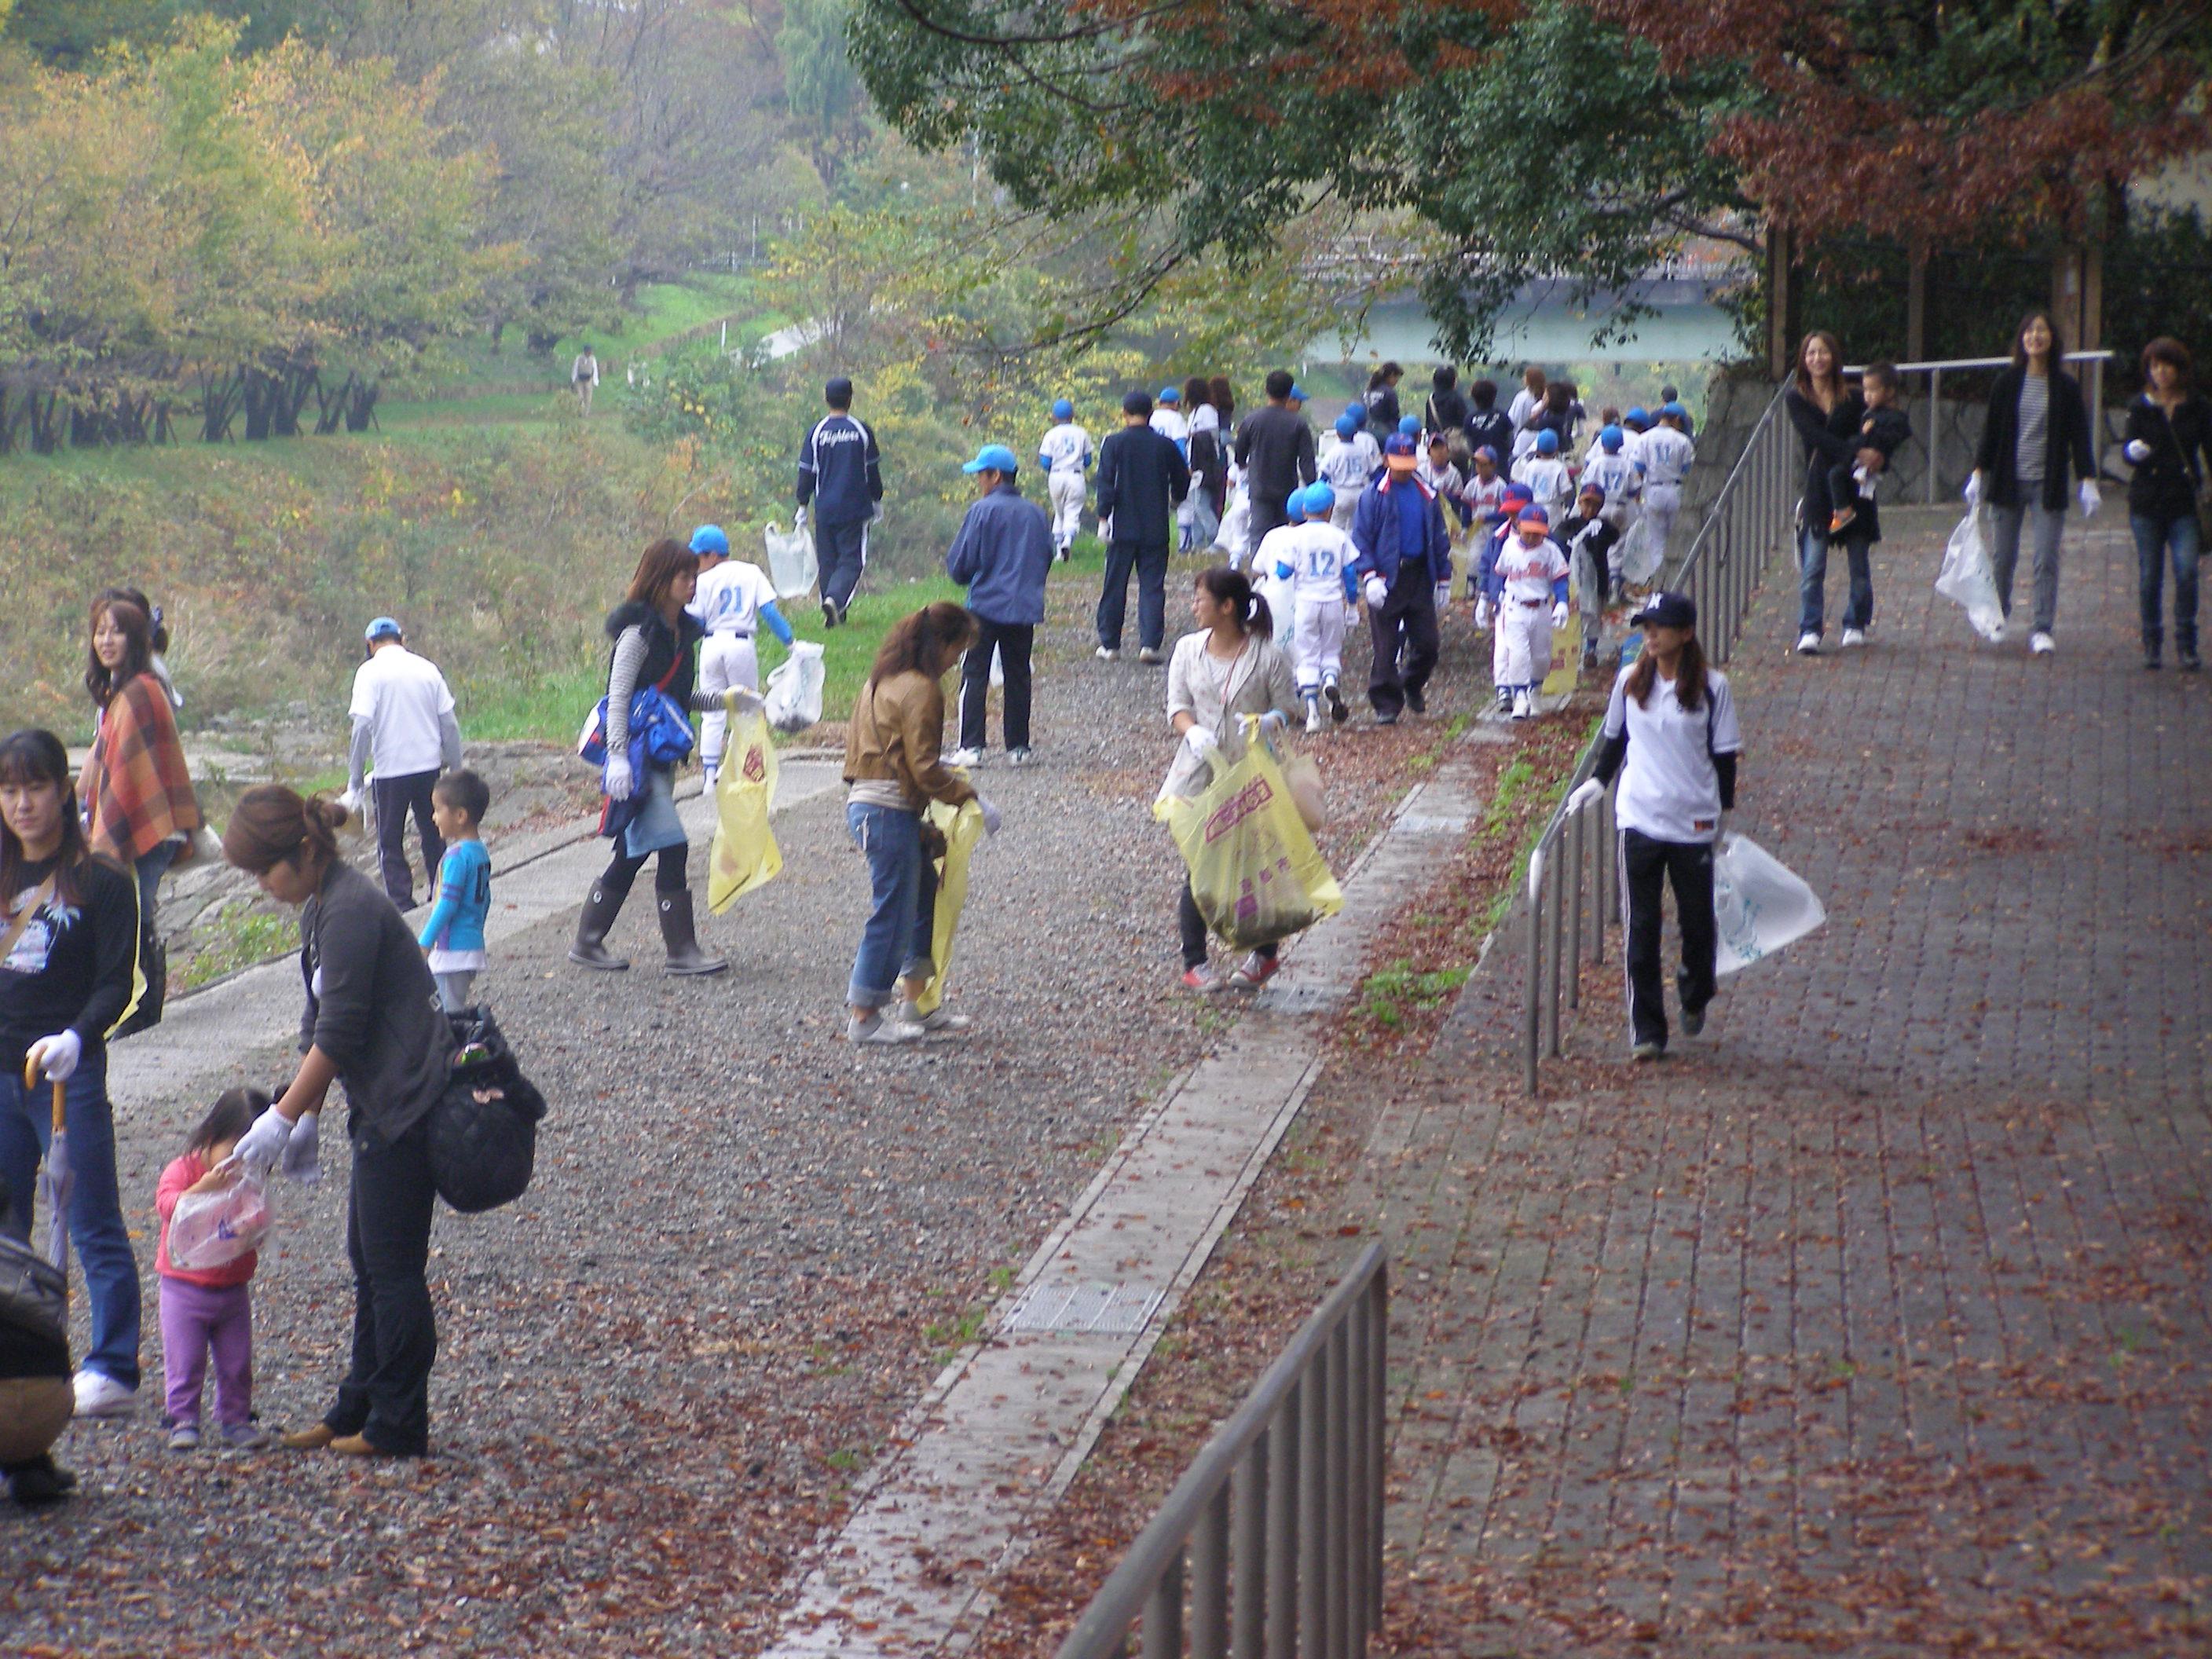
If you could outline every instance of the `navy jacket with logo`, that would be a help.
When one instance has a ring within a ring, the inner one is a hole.
[[[796,499],[800,507],[814,502],[817,519],[824,523],[847,523],[870,519],[883,495],[878,446],[871,428],[847,413],[831,413],[810,429],[799,456]]]

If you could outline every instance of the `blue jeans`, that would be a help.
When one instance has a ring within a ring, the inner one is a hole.
[[[142,928],[149,937],[158,937],[158,930],[155,927],[155,896],[160,881],[173,864],[181,849],[179,843],[171,839],[132,860],[138,889]]]
[[[2166,520],[2131,514],[2130,521],[2138,551],[2139,602],[2142,645],[2147,656],[2157,656],[2164,636],[2161,616],[2165,556],[2169,554],[2174,580],[2174,639],[2178,655],[2187,660],[2197,655],[2197,623],[2200,526],[2193,512]]]
[[[82,1266],[90,1303],[92,1344],[82,1364],[134,1389],[140,1381],[141,1294],[137,1265],[119,1205],[112,1108],[106,1094],[106,1050],[89,1046],[64,1090],[69,1166],[74,1174],[68,1206],[68,1232]],[[27,1091],[20,1071],[0,1079],[0,1171],[9,1210],[3,1224],[12,1237],[30,1241],[37,1168],[51,1139],[51,1085],[43,1080]]]
[[[1799,559],[1801,607],[1800,634],[1825,634],[1825,579],[1831,544],[1817,531],[1809,526],[1802,532]],[[1869,558],[1871,542],[1853,537],[1844,541],[1849,568],[1849,598],[1841,619],[1842,628],[1863,629],[1870,625],[1875,613]]]
[[[922,855],[920,814],[910,811],[857,803],[848,803],[848,830],[868,861],[873,909],[862,933],[848,988],[847,1004],[854,1008],[881,1009],[891,1001],[898,978],[924,979],[932,975],[936,874],[933,862]]]

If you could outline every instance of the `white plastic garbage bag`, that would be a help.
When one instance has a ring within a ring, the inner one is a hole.
[[[1232,565],[1241,567],[1249,538],[1250,514],[1249,495],[1240,483],[1231,486],[1225,507],[1215,535],[1214,544],[1224,551]]]
[[[226,1265],[255,1249],[270,1232],[273,1222],[263,1182],[242,1170],[228,1186],[216,1191],[180,1194],[172,1215],[167,1238],[169,1261],[173,1267],[186,1271],[204,1271]]]
[[[1715,906],[1717,937],[1717,973],[1723,977],[1757,963],[1820,927],[1825,921],[1826,910],[1809,885],[1755,842],[1740,835],[1729,834],[1720,845],[1714,860]]]
[[[801,524],[787,529],[772,523],[765,528],[764,539],[771,582],[779,600],[790,600],[804,596],[814,587],[818,574],[816,544],[811,528]]]
[[[1980,509],[1971,510],[1951,533],[1940,573],[1935,583],[1936,592],[1961,605],[1972,629],[1986,641],[1995,643],[2002,640],[2005,622],[1998,598],[1990,550],[1990,530]]]
[[[790,734],[816,724],[822,717],[826,673],[822,644],[801,640],[793,642],[787,659],[769,675],[765,694],[766,714],[769,724],[776,732]]]
[[[1651,534],[1648,520],[1640,516],[1623,538],[1618,555],[1618,564],[1623,581],[1631,586],[1642,586],[1654,580],[1659,573],[1664,550]]]
[[[1280,649],[1291,655],[1295,667],[1296,598],[1293,582],[1268,571],[1259,574],[1254,583],[1256,593],[1269,605],[1273,631],[1273,642]]]

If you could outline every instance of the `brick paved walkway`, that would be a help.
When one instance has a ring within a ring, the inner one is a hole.
[[[1929,592],[1942,543],[1926,526],[1879,551],[1876,647],[1808,662],[1784,654],[1796,597],[1786,570],[1770,576],[1733,672],[1747,739],[1739,825],[1810,880],[1831,908],[1826,929],[1725,988],[1706,1035],[1652,1072],[1626,1066],[1614,937],[1538,1103],[1517,1091],[1517,963],[1497,957],[1471,982],[1414,1100],[1388,1115],[1371,1158],[1396,1261],[1394,1568],[1408,1599],[1466,1652],[2206,1652],[2212,1644],[2212,1504],[2207,1484],[2212,1290],[2212,684],[2136,665],[2133,551],[2110,515],[2087,540],[2069,528],[2057,657],[1973,645],[1957,611]]]

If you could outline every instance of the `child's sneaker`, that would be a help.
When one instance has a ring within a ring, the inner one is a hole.
[[[1830,537],[1838,534],[1856,521],[1856,508],[1844,507],[1837,510],[1832,516],[1829,529]]]
[[[1328,703],[1333,721],[1341,724],[1349,719],[1350,710],[1342,696],[1337,680],[1330,679],[1324,683],[1323,694]]]
[[[1510,706],[1510,719],[1516,720],[1522,720],[1530,718],[1534,712],[1533,701],[1527,689],[1519,689],[1512,693]]]
[[[1201,963],[1186,969],[1181,976],[1181,982],[1186,989],[1202,995],[1217,994],[1224,988],[1224,982],[1209,963]]]
[[[270,1435],[258,1424],[249,1421],[245,1423],[222,1425],[221,1431],[222,1441],[228,1449],[238,1451],[250,1451],[265,1449],[270,1443]]]
[[[921,1040],[926,1035],[921,1027],[876,1014],[863,1019],[848,1015],[845,1034],[848,1041],[861,1045],[884,1045],[901,1044]]]
[[[1862,647],[1866,644],[1866,634],[1863,629],[1854,627],[1847,627],[1841,631],[1840,647],[1844,648]]]
[[[201,1438],[200,1431],[197,1426],[187,1424],[179,1424],[173,1427],[167,1439],[167,1449],[173,1452],[191,1452],[198,1449]]]
[[[1320,734],[1324,729],[1319,697],[1309,696],[1305,700],[1307,716],[1304,729],[1308,735]]]
[[[1233,971],[1230,978],[1231,986],[1239,988],[1255,988],[1262,985],[1277,972],[1280,958],[1254,951]]]

